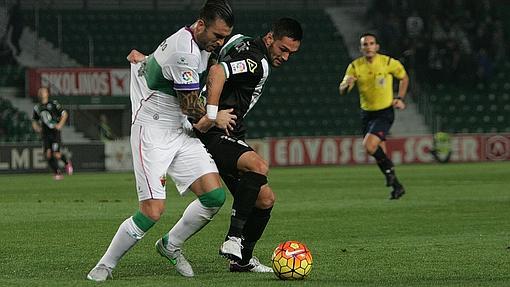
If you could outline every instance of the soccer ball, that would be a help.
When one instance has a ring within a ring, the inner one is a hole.
[[[284,280],[297,280],[306,278],[309,275],[312,268],[313,259],[310,251],[306,246],[306,245],[297,241],[287,241],[283,243],[280,243],[273,253],[271,258],[273,271],[278,278]]]

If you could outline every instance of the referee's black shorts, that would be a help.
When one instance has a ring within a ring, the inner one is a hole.
[[[375,135],[383,141],[385,140],[394,121],[394,110],[393,105],[389,107],[381,110],[375,111],[368,111],[362,110],[361,113],[362,124],[363,132],[363,136],[369,133]]]

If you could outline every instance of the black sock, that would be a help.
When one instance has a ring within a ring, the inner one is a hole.
[[[61,154],[61,159],[64,163],[66,166],[68,163],[67,157],[63,154]]]
[[[395,184],[399,184],[395,174],[393,162],[389,159],[380,146],[379,146],[372,156],[376,159],[377,164],[383,175],[387,177],[391,175],[391,176],[395,177],[394,182]]]
[[[261,209],[254,207],[245,225],[243,232],[243,238],[242,260],[240,263],[242,266],[248,264],[253,255],[253,251],[255,246],[257,242],[261,237],[270,219],[272,207],[265,209]]]
[[[227,237],[229,236],[241,237],[246,222],[254,206],[260,190],[261,186],[267,183],[267,176],[253,172],[246,172],[241,176],[236,190],[233,194],[234,200],[232,208],[231,222]]]
[[[54,157],[50,157],[52,158],[48,159],[48,164],[51,170],[56,174],[59,172],[58,163],[57,159]]]

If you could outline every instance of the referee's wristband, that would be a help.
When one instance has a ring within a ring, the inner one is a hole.
[[[206,107],[207,113],[207,117],[211,120],[216,120],[217,117],[218,107],[217,105],[207,105]]]
[[[404,101],[403,97],[399,96],[395,97],[396,100],[401,100],[403,103]]]

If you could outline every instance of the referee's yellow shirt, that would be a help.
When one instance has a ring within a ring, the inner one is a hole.
[[[349,64],[343,81],[349,76],[353,76],[357,78],[356,84],[360,95],[360,104],[362,109],[368,111],[375,111],[387,108],[392,105],[393,93],[393,78],[402,79],[406,76],[406,72],[402,64],[397,60],[388,56],[380,54],[375,55],[371,64],[365,57],[358,58]]]

